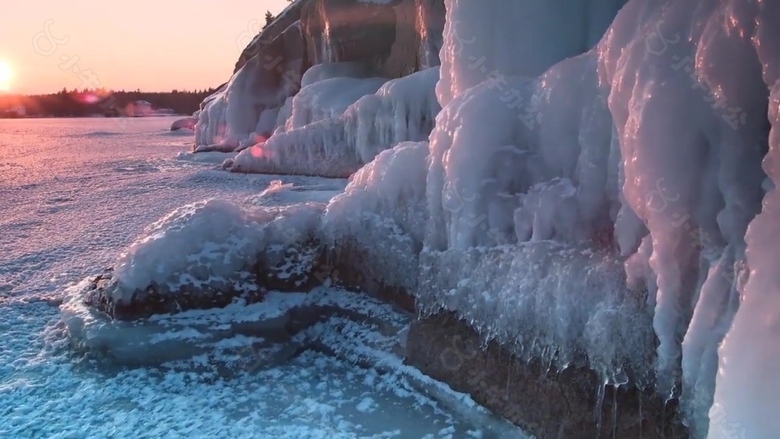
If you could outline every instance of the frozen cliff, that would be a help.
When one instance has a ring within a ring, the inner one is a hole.
[[[351,178],[342,194],[305,205],[252,212],[214,202],[187,209],[150,229],[150,235],[177,242],[177,230],[226,227],[234,232],[200,233],[218,253],[221,284],[269,282],[267,253],[280,245],[295,249],[298,272],[316,272],[319,264],[348,267],[351,277],[412,293],[422,318],[453,312],[487,343],[496,342],[519,359],[540,361],[557,371],[588,370],[597,375],[597,409],[603,403],[605,387],[647,390],[663,403],[679,402],[679,413],[693,438],[774,438],[780,434],[776,397],[780,384],[773,367],[780,362],[780,280],[776,274],[780,201],[775,191],[780,143],[780,2],[774,0],[513,0],[298,0],[245,50],[230,81],[201,105],[195,149],[239,152],[223,166],[232,171]],[[109,301],[132,303],[150,283],[164,284],[171,295],[180,279],[209,279],[207,267],[188,274],[188,257],[173,258],[166,273],[143,274],[160,242],[147,237],[131,249],[118,264]],[[202,245],[188,240],[183,248],[197,256]],[[295,231],[294,240],[283,237],[287,228]]]
[[[425,140],[432,129],[434,119],[440,108],[434,94],[438,71],[421,72],[438,66],[444,20],[443,2],[428,0],[398,0],[378,2],[351,0],[299,0],[289,7],[247,47],[237,64],[234,76],[225,86],[202,104],[196,139],[195,151],[245,151],[225,166],[237,172],[307,173],[328,176],[348,176],[373,159],[377,153],[400,142]]]

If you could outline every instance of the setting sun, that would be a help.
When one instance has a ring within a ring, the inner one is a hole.
[[[11,83],[13,76],[13,72],[10,66],[7,62],[0,60],[0,91],[9,91],[11,87]]]

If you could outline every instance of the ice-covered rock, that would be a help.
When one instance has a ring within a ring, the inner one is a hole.
[[[730,1],[715,3],[700,1],[678,2],[630,2],[620,13],[598,48],[601,81],[610,86],[609,106],[614,119],[621,152],[624,210],[631,209],[646,227],[617,227],[618,241],[631,244],[620,249],[626,254],[633,254],[630,264],[646,266],[641,276],[646,278],[655,307],[654,325],[659,341],[656,364],[659,393],[670,395],[682,394],[683,407],[689,415],[693,437],[706,437],[709,422],[706,413],[712,402],[717,366],[717,347],[731,324],[747,274],[754,271],[745,257],[745,234],[752,219],[760,212],[765,175],[760,166],[767,150],[767,101],[779,60],[768,47],[777,47],[778,33],[771,23],[778,15],[777,3]]]
[[[232,151],[261,135],[269,136],[274,129],[279,108],[283,106],[287,98],[294,95],[299,89],[302,75],[308,66],[300,24],[296,22],[290,26],[254,56],[245,62],[229,81],[201,104],[201,110],[196,130],[195,151]]]
[[[333,260],[337,262],[341,277],[359,277],[358,285],[371,282],[381,286],[400,289],[409,294],[415,289],[419,254],[423,243],[423,230],[420,225],[425,224],[427,217],[425,193],[427,142],[404,142],[393,148],[380,153],[373,161],[359,170],[352,178],[344,193],[337,196],[329,203],[323,221],[323,239]]]
[[[175,312],[196,308],[224,307],[240,296],[252,301],[261,299],[264,291],[271,289],[293,290],[310,288],[319,253],[316,234],[324,204],[304,203],[286,207],[273,207],[245,210],[227,201],[213,199],[179,208],[146,229],[144,235],[120,256],[112,271],[96,279],[84,300],[115,318],[131,319],[162,312]]]
[[[434,249],[455,248],[464,249],[477,245],[492,245],[553,238],[571,242],[591,239],[611,228],[611,215],[618,209],[617,164],[609,158],[617,151],[611,141],[612,121],[597,80],[595,54],[585,54],[556,64],[539,78],[511,77],[500,73],[456,97],[438,115],[435,129],[431,136],[431,158],[428,181],[431,220],[427,244]]]
[[[653,383],[653,370],[644,357],[655,348],[651,312],[645,305],[645,292],[642,287],[626,285],[621,258],[611,252],[593,250],[586,245],[574,246],[549,240],[488,248],[476,247],[466,250],[451,249],[444,252],[422,251],[417,293],[417,305],[428,315],[444,312],[454,312],[478,331],[486,342],[495,340],[523,360],[537,359],[560,370],[570,367],[587,367],[597,372],[602,382],[614,385],[632,383],[642,387]]]
[[[406,0],[387,2],[363,2],[355,0],[300,0],[286,9],[284,14],[253,40],[242,54],[231,81],[203,103],[196,136],[195,151],[239,151],[257,145],[255,149],[227,163],[225,167],[238,172],[274,172],[347,177],[381,151],[403,141],[420,141],[426,138],[438,107],[427,89],[420,99],[390,91],[391,105],[398,113],[395,117],[405,117],[409,135],[400,130],[394,131],[391,144],[368,145],[375,153],[361,155],[361,162],[339,165],[354,146],[339,154],[331,149],[357,130],[348,128],[346,134],[341,130],[340,114],[360,96],[373,94],[381,84],[373,85],[369,77],[399,78],[437,65],[444,20],[443,0]],[[289,23],[291,14],[301,18],[281,32],[281,23]],[[357,114],[352,116],[353,123],[367,123]],[[435,83],[435,81],[414,79],[411,84]],[[399,90],[409,83],[399,83],[392,88]],[[302,144],[316,144],[307,152]],[[436,107],[434,112],[414,109]],[[401,118],[392,123],[402,129]],[[411,107],[409,112],[401,112],[405,106]],[[417,87],[412,88],[415,93],[423,92]],[[409,98],[408,104],[399,98]],[[304,87],[297,95],[299,85]]]
[[[775,437],[780,429],[780,420],[776,415],[779,406],[777,397],[780,385],[775,366],[780,362],[780,296],[777,263],[779,259],[778,226],[780,222],[780,194],[777,189],[780,178],[780,69],[780,3],[766,2],[760,5],[760,14],[755,22],[756,47],[764,79],[770,86],[768,119],[772,126],[769,138],[769,151],[763,160],[763,166],[771,181],[766,184],[769,193],[764,198],[762,212],[750,223],[746,236],[746,254],[749,276],[746,283],[740,283],[740,304],[732,325],[718,351],[719,357],[714,403],[709,412],[709,439],[725,439],[736,435],[744,437],[766,438]],[[713,361],[715,356],[710,350],[709,360]]]

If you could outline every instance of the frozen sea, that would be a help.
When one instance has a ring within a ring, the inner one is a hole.
[[[145,226],[182,205],[214,197],[226,198],[247,205],[274,180],[315,188],[324,196],[343,187],[344,181],[311,178],[229,174],[217,166],[226,155],[191,155],[186,152],[192,142],[192,133],[169,133],[170,118],[125,119],[85,119],[0,120],[0,364],[0,438],[231,438],[469,438],[520,437],[518,432],[491,424],[488,415],[465,395],[459,395],[391,359],[384,362],[382,368],[353,364],[347,358],[309,351],[270,367],[244,367],[248,363],[221,357],[217,351],[152,366],[128,365],[95,353],[72,348],[59,306],[68,290],[115,261],[119,254],[141,234]],[[345,351],[362,349],[341,338]],[[223,347],[241,340],[223,340]]]

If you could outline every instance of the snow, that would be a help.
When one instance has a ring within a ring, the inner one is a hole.
[[[216,169],[210,164],[174,157],[187,147],[193,138],[168,134],[171,118],[142,119],[28,120],[0,121],[0,198],[9,203],[0,220],[0,314],[0,404],[4,409],[0,430],[1,437],[264,437],[283,438],[422,437],[454,426],[456,436],[518,437],[517,430],[507,430],[469,398],[423,376],[382,350],[396,341],[391,330],[382,336],[372,324],[346,326],[347,319],[325,321],[305,337],[328,336],[327,344],[340,354],[332,357],[310,351],[289,360],[268,363],[268,359],[288,356],[255,348],[259,338],[241,334],[212,338],[208,349],[197,346],[226,324],[273,316],[303,294],[274,295],[264,308],[234,305],[224,310],[192,312],[154,318],[149,324],[121,330],[90,325],[88,341],[113,349],[125,346],[125,358],[169,351],[178,358],[152,367],[137,365],[131,367],[111,356],[75,351],[64,320],[73,304],[66,296],[80,281],[112,263],[152,223],[176,208],[216,197],[250,211],[252,200],[275,180],[297,187],[333,189],[344,183],[316,178],[229,174]],[[391,328],[402,328],[404,317],[392,313],[387,306],[356,301],[354,293],[326,291],[311,300],[349,306],[392,323]],[[381,369],[357,367],[349,358],[366,357],[384,352]],[[356,409],[368,397],[378,406],[376,411],[366,415]],[[435,399],[416,389],[422,385],[442,389]],[[157,345],[157,350],[133,350],[132,342]],[[359,345],[359,340],[373,340],[373,347]],[[370,375],[375,385],[363,384]],[[263,358],[267,367],[255,366]]]
[[[185,118],[179,119],[175,121],[171,124],[171,131],[175,131],[179,130],[184,129],[194,130],[197,122],[197,117],[187,117]]]

